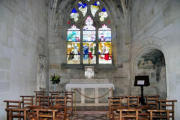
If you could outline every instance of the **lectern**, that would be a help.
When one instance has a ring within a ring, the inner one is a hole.
[[[135,79],[134,86],[140,86],[141,88],[141,92],[140,103],[143,105],[147,104],[145,102],[144,95],[143,90],[144,92],[144,86],[149,86],[150,85],[149,80],[149,76],[135,76]]]

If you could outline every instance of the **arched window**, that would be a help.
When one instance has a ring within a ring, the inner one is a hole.
[[[111,30],[108,26],[110,23],[106,9],[101,5],[100,1],[94,0],[84,0],[82,1],[80,0],[76,2],[75,6],[72,10],[71,14],[70,15],[70,21],[68,21],[71,27],[67,30],[67,64],[112,64],[112,51]]]

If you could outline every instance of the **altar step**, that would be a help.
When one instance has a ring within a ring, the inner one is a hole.
[[[74,114],[73,119],[71,120],[108,120],[107,115],[107,111],[76,111]]]

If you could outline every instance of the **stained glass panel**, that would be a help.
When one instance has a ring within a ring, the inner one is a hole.
[[[67,63],[70,64],[80,64],[80,42],[68,42],[67,45]]]
[[[80,55],[79,55],[69,54],[71,55],[67,55],[67,64],[80,64]]]
[[[112,54],[112,46],[111,42],[99,42],[99,54],[108,54],[106,53],[111,54]]]
[[[83,40],[84,42],[95,41],[96,39],[96,31],[83,31]]]
[[[75,8],[73,8],[71,13],[70,16],[73,20],[74,19],[75,22],[77,22],[79,17],[79,14]]]
[[[99,64],[112,64],[112,46],[111,42],[99,42],[99,55],[100,53],[99,58]]]
[[[111,29],[109,28],[105,25],[103,25],[102,28],[99,29],[98,33],[98,37],[99,41],[107,41],[105,42],[110,41],[111,41]]]
[[[87,4],[86,3],[82,3],[80,0],[78,3],[78,7],[81,12],[82,12],[83,16],[85,16],[87,12]]]
[[[67,54],[73,54],[80,55],[80,42],[68,42],[67,45]]]
[[[67,35],[67,40],[69,41],[76,42],[80,42],[80,31],[77,27],[76,29],[76,26],[73,25],[69,30],[68,28]]]
[[[95,27],[93,25],[93,21],[91,17],[89,16],[88,16],[85,22],[86,25],[83,27],[83,30],[95,30]]]
[[[83,55],[83,64],[96,64],[96,55],[88,54],[90,55]]]
[[[84,42],[83,45],[83,64],[95,64],[96,62],[96,54],[95,56],[96,52],[96,43],[92,42]]]
[[[95,49],[96,51],[96,43],[92,42],[84,42],[83,45],[83,54],[87,55],[90,54],[96,54]]]
[[[91,12],[93,16],[94,18],[96,13],[99,9],[100,3],[101,2],[98,1],[94,2],[91,6]]]
[[[83,27],[84,32],[83,30],[83,41],[95,41],[96,37],[96,33],[95,28],[93,25],[93,21],[91,17],[89,16],[88,16],[85,22],[86,25]]]
[[[106,55],[99,55],[99,64],[112,64],[112,55],[108,54],[104,54]]]
[[[108,16],[107,12],[105,8],[102,8],[101,12],[99,12],[100,21],[104,21],[105,19],[105,18],[109,17]]]

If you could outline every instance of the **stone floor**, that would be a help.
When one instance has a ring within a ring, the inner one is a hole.
[[[71,120],[108,120],[107,117],[107,111],[76,111],[74,114],[73,119]]]

